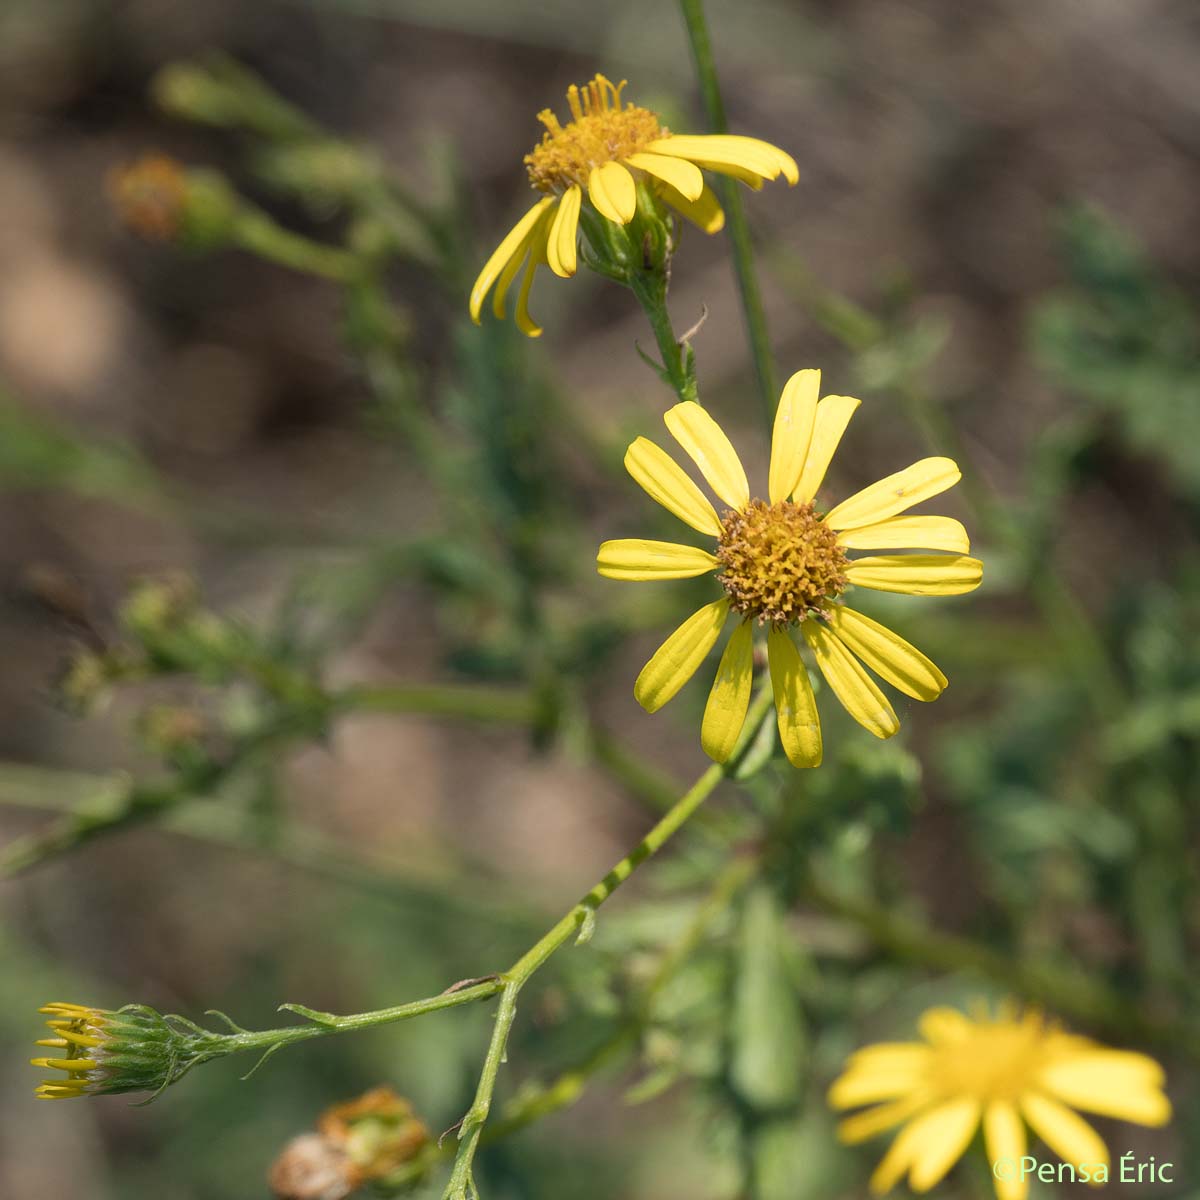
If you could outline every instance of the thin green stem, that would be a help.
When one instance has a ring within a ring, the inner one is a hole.
[[[718,875],[715,885],[697,908],[681,936],[665,951],[652,977],[632,1003],[630,1018],[621,1022],[609,1037],[581,1060],[544,1086],[520,1098],[499,1121],[485,1128],[478,1143],[487,1146],[577,1102],[589,1079],[636,1041],[648,1018],[653,1000],[704,938],[715,920],[728,909],[730,902],[754,875],[760,864],[754,856],[735,857]],[[431,1145],[423,1154],[376,1184],[384,1194],[403,1190],[452,1153],[449,1144]]]
[[[386,1025],[489,998],[504,987],[499,979],[488,978],[450,989],[435,996],[384,1009],[346,1015],[321,1012],[298,1005],[286,1004],[279,1006],[306,1019],[307,1024],[264,1030],[243,1030],[229,1022],[236,1032],[207,1035],[203,1060],[257,1050],[270,1054],[286,1046],[316,1038]]]
[[[338,248],[327,246],[285,229],[277,224],[264,213],[252,208],[245,208],[237,214],[233,230],[234,241],[242,248],[263,258],[298,271],[343,283],[352,283],[362,272],[362,266],[355,256]]]
[[[64,815],[45,829],[14,840],[0,854],[0,879],[10,877],[95,838],[130,827],[159,816],[188,801],[216,794],[245,767],[271,750],[320,732],[329,718],[354,712],[385,712],[421,714],[483,722],[532,725],[539,707],[530,692],[463,685],[360,685],[327,694],[305,677],[283,679],[287,703],[253,732],[241,738],[224,757],[208,759],[187,770],[161,780],[141,782],[118,777],[75,811]]]
[[[765,312],[754,259],[753,245],[737,181],[723,178],[719,181],[733,252],[733,259],[761,402],[769,430],[773,426],[778,394],[778,389]],[[717,134],[727,133],[728,125],[702,0],[680,0],[680,6],[688,33],[710,131]]]
[[[690,348],[679,340],[674,330],[667,306],[667,292],[665,280],[661,275],[633,271],[628,278],[629,285],[642,307],[652,328],[666,378],[680,401],[699,401],[698,390]]]
[[[459,1148],[443,1200],[469,1200],[473,1193],[472,1163],[490,1107],[498,1072],[513,1019],[517,995],[529,978],[573,935],[581,942],[589,938],[597,909],[650,857],[656,853],[691,817],[721,781],[734,772],[773,704],[772,688],[766,684],[751,705],[739,745],[727,763],[711,765],[633,849],[572,907],[553,927],[503,974],[505,986],[491,1041],[472,1107],[459,1125]]]
[[[533,692],[524,689],[491,687],[482,685],[388,684],[384,685],[352,685],[335,694],[331,703],[335,711],[417,714],[439,717],[453,717],[484,723],[530,725],[538,716],[538,705]]]

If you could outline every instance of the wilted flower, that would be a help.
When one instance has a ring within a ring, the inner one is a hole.
[[[640,437],[629,446],[624,465],[651,497],[691,527],[716,539],[715,552],[686,545],[640,539],[607,540],[598,550],[598,571],[609,578],[638,581],[681,579],[715,571],[726,595],[698,610],[662,644],[635,681],[635,697],[651,713],[666,704],[695,673],[716,642],[732,612],[741,619],[724,651],[704,714],[701,736],[704,750],[718,762],[728,759],[741,731],[751,698],[754,627],[767,628],[767,652],[781,739],[789,760],[797,767],[816,767],[822,760],[821,730],[812,688],[791,630],[798,629],[833,692],[851,715],[877,737],[890,737],[900,726],[892,706],[861,663],[903,693],[921,701],[936,699],[947,679],[927,657],[896,634],[841,601],[848,586],[920,595],[950,595],[972,591],[981,581],[982,563],[968,555],[969,541],[961,522],[945,516],[901,516],[913,505],[949,489],[961,476],[950,458],[928,457],[874,484],[828,510],[819,509],[814,499],[858,400],[836,395],[819,399],[820,371],[806,370],[794,374],[783,390],[774,425],[767,499],[752,498],[745,471],[726,435],[701,405],[684,401],[664,414],[667,427],[727,509],[721,515],[682,468],[656,444]],[[851,559],[846,551],[915,547],[950,552],[941,554],[887,554]]]
[[[963,1154],[981,1123],[999,1200],[1024,1200],[1028,1188],[1019,1168],[1026,1153],[1026,1123],[1066,1165],[1094,1167],[1093,1180],[1110,1164],[1107,1147],[1097,1132],[1074,1109],[1152,1126],[1166,1124],[1172,1108],[1163,1090],[1164,1074],[1158,1063],[1144,1054],[1112,1049],[1067,1032],[1032,1009],[1019,1016],[1015,1005],[1007,1002],[994,1017],[982,1006],[972,1019],[955,1009],[940,1006],[924,1012],[919,1023],[922,1042],[874,1044],[856,1052],[829,1091],[829,1104],[838,1109],[875,1105],[843,1122],[838,1132],[845,1142],[857,1143],[904,1123],[870,1182],[874,1193],[888,1192],[907,1172],[912,1189],[923,1193],[936,1185]]]
[[[172,157],[157,153],[148,153],[132,163],[113,169],[108,178],[108,192],[117,215],[131,230],[145,238],[157,241],[179,241],[198,247],[225,244],[234,239],[241,202],[231,186],[219,173],[209,170],[187,168]]]
[[[354,1100],[328,1109],[319,1118],[317,1132],[303,1134],[289,1142],[272,1167],[269,1182],[279,1200],[340,1200],[367,1183],[382,1179],[413,1160],[430,1141],[430,1131],[416,1115],[411,1104],[388,1087],[376,1087]]]
[[[639,210],[639,194],[663,201],[710,234],[723,227],[724,215],[714,193],[705,184],[701,168],[740,179],[754,189],[782,174],[791,185],[798,181],[798,167],[790,155],[763,140],[735,135],[674,135],[651,110],[628,103],[622,106],[623,83],[616,85],[599,73],[585,87],[570,86],[567,97],[572,119],[564,126],[549,108],[537,115],[547,132],[524,160],[533,189],[544,194],[502,241],[478,276],[470,296],[471,317],[478,323],[486,296],[494,287],[493,312],[503,319],[507,292],[524,265],[515,321],[524,334],[535,337],[542,332],[529,315],[528,297],[537,267],[546,263],[557,276],[570,277],[577,270],[577,236],[585,199],[601,217],[619,226],[628,226]]]

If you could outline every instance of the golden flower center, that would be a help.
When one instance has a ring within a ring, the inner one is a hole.
[[[537,115],[546,129],[541,141],[524,159],[531,184],[537,190],[548,193],[564,190],[573,185],[586,186],[591,170],[608,162],[619,161],[643,149],[650,143],[669,134],[652,111],[631,104],[621,107],[621,91],[626,83],[616,85],[599,73],[582,89],[573,84],[568,90],[567,98],[573,119],[564,127],[552,110],[546,109]]]
[[[716,553],[723,569],[718,577],[729,596],[733,611],[779,627],[802,621],[810,611],[826,609],[830,601],[845,589],[847,559],[834,531],[815,515],[813,504],[784,501],[773,505],[755,498],[740,510],[729,510],[724,515]]]
[[[1014,1101],[1035,1082],[1040,1069],[1047,1061],[1047,1048],[1044,1043],[1041,1023],[1028,1022],[998,1022],[977,1026],[965,1040],[936,1048],[929,1072],[931,1085],[943,1096],[973,1096],[981,1100],[1002,1099]]]

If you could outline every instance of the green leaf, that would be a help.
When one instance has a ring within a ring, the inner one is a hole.
[[[732,1012],[730,1078],[733,1089],[747,1106],[759,1111],[786,1109],[799,1101],[806,1072],[806,1036],[799,1002],[790,980],[783,915],[770,889],[761,882],[748,892],[743,903],[737,948]]]

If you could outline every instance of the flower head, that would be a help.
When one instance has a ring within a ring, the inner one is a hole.
[[[173,239],[178,235],[184,223],[187,204],[187,173],[179,161],[162,154],[147,154],[135,162],[114,170],[109,177],[109,190],[112,201],[122,219],[133,230],[148,239],[162,241]]]
[[[179,242],[197,247],[222,246],[234,240],[241,202],[227,181],[217,172],[185,168],[183,164],[163,154],[149,153],[131,163],[114,169],[108,177],[108,194],[116,214],[130,230],[149,240]]]
[[[531,186],[543,195],[501,242],[478,276],[470,297],[471,316],[478,324],[484,300],[493,287],[493,312],[503,319],[508,290],[524,266],[517,302],[516,323],[529,337],[542,333],[529,314],[528,299],[536,268],[545,263],[558,276],[571,277],[577,269],[577,237],[584,200],[602,217],[619,226],[628,226],[639,210],[639,185],[646,195],[662,201],[710,234],[722,229],[725,215],[702,175],[702,168],[736,178],[756,189],[781,175],[791,184],[798,182],[798,166],[787,153],[759,139],[730,135],[673,135],[650,110],[622,101],[623,82],[617,86],[599,73],[582,89],[573,84],[566,95],[572,118],[564,125],[549,108],[537,116],[546,128],[541,140],[524,159]]]
[[[64,1077],[43,1082],[37,1089],[38,1098],[55,1099],[137,1091],[160,1092],[198,1063],[227,1052],[226,1037],[208,1032],[178,1017],[165,1016],[145,1005],[129,1005],[115,1011],[57,1001],[42,1008],[53,1036],[37,1041],[37,1045],[56,1051],[56,1055],[32,1058],[32,1065],[64,1073]]]
[[[845,1142],[859,1142],[904,1123],[870,1182],[874,1193],[887,1193],[907,1172],[912,1190],[923,1193],[937,1184],[965,1151],[981,1122],[989,1161],[1019,1164],[1026,1153],[1026,1123],[1066,1164],[1109,1166],[1106,1143],[1073,1108],[1154,1127],[1170,1120],[1171,1106],[1163,1091],[1164,1074],[1158,1063],[1143,1054],[1112,1049],[1066,1032],[1032,1009],[1022,1014],[1009,1002],[993,1016],[984,1005],[970,1018],[954,1008],[930,1008],[920,1019],[921,1042],[876,1044],[855,1052],[829,1091],[829,1104],[838,1109],[875,1105],[843,1121],[838,1133]],[[1028,1186],[1016,1169],[1008,1179],[995,1171],[998,1200],[1024,1200]]]
[[[649,712],[657,711],[681,689],[713,648],[731,613],[741,618],[722,656],[704,715],[701,738],[705,751],[718,762],[728,759],[741,731],[752,691],[754,629],[766,628],[768,661],[781,739],[789,760],[797,767],[819,766],[822,755],[821,731],[811,686],[792,632],[798,630],[834,694],[857,721],[879,737],[890,737],[900,727],[892,706],[862,664],[904,694],[919,700],[935,700],[948,682],[933,662],[897,635],[843,602],[849,586],[921,595],[950,595],[972,591],[981,581],[982,564],[970,555],[964,526],[948,516],[901,516],[909,507],[951,488],[961,474],[949,458],[928,457],[825,510],[815,500],[837,446],[859,400],[835,395],[819,399],[820,371],[804,370],[791,377],[782,394],[774,424],[767,499],[754,498],[737,453],[711,416],[695,402],[679,403],[665,414],[666,426],[726,508],[720,515],[698,486],[662,448],[643,437],[633,441],[624,459],[628,471],[652,498],[691,527],[716,539],[715,552],[680,544],[634,539],[607,540],[599,549],[598,572],[610,578],[639,581],[684,578],[714,572],[726,595],[698,610],[663,643],[637,678],[634,695]],[[909,547],[945,552],[934,554],[883,554],[851,559],[849,550],[892,550]]]

